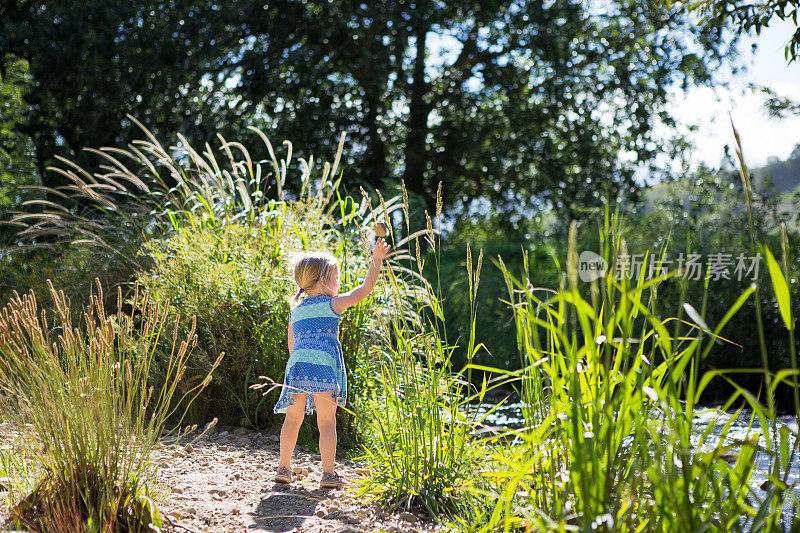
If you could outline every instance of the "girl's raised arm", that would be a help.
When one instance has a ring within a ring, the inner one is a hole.
[[[355,305],[364,299],[372,290],[378,278],[382,262],[390,250],[390,246],[382,239],[378,239],[375,245],[373,252],[372,260],[364,280],[362,284],[348,292],[332,298],[331,305],[334,311],[338,314],[342,314],[346,309]]]

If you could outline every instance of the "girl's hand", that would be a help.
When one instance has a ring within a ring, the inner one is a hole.
[[[378,238],[375,245],[373,252],[373,260],[382,261],[388,254],[391,249],[390,245],[382,238]]]
[[[344,294],[337,295],[331,299],[331,305],[334,312],[340,315],[347,309],[357,304],[370,294],[379,278],[382,260],[386,258],[391,248],[383,239],[379,238],[376,242],[373,251],[373,258],[371,263],[368,268],[364,281],[359,286]]]

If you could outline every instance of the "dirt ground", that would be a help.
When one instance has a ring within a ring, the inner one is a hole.
[[[246,531],[337,533],[354,532],[430,532],[436,527],[409,513],[384,513],[377,505],[355,495],[355,482],[368,473],[364,466],[350,462],[338,462],[336,471],[349,483],[342,489],[319,489],[321,473],[318,454],[312,454],[298,447],[293,462],[294,477],[291,486],[276,484],[271,480],[278,462],[278,435],[250,431],[244,428],[212,428],[203,437],[189,444],[186,436],[178,442],[160,445],[155,452],[155,460],[159,461],[158,481],[162,491],[160,508],[166,519],[165,532],[223,532]]]
[[[158,507],[165,522],[162,530],[166,533],[229,532],[255,531],[305,533],[406,532],[422,533],[435,531],[437,526],[407,512],[385,513],[376,504],[356,495],[356,482],[368,473],[364,466],[351,462],[337,462],[337,471],[348,484],[340,489],[320,489],[321,472],[318,454],[311,453],[298,446],[293,462],[294,476],[290,486],[273,483],[272,478],[278,463],[279,439],[278,434],[252,431],[245,428],[214,428],[209,429],[203,436],[188,435],[178,440],[166,438],[154,449],[153,460],[158,464],[157,485]],[[4,448],[12,447],[14,431],[0,423],[0,439]],[[8,498],[2,498],[0,512],[0,524],[6,522]],[[0,491],[6,491],[5,478],[0,478]]]

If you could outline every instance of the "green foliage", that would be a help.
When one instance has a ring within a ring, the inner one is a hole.
[[[59,280],[68,302],[77,308],[83,308],[88,304],[94,279],[99,279],[104,290],[113,294],[118,286],[130,287],[133,283],[134,269],[129,263],[112,251],[78,244],[57,246],[50,248],[14,249],[0,258],[0,302],[6,302],[12,298],[14,291],[25,292],[32,290],[38,294],[46,294],[48,290],[46,283],[47,279]],[[74,321],[80,320],[81,316],[73,316]]]
[[[38,198],[37,194],[22,188],[26,186],[38,185],[40,181],[36,167],[34,147],[29,137],[19,132],[17,128],[26,120],[29,108],[23,98],[24,93],[31,89],[32,83],[27,61],[10,55],[4,56],[0,55],[0,214],[0,222],[8,222],[5,213],[20,206],[27,200]],[[11,228],[0,225],[0,246],[4,245],[10,240]]]
[[[133,4],[122,1],[92,0],[85,4],[60,0],[52,2],[3,2],[0,6],[0,55],[14,53],[29,62],[35,85],[26,99],[35,105],[24,126],[34,140],[40,169],[52,164],[56,155],[68,157],[84,165],[87,160],[82,148],[92,146],[120,146],[130,140],[121,133],[121,126],[128,124],[126,113],[133,113],[162,133],[197,132],[198,140],[212,141],[215,127],[200,119],[211,114],[218,91],[202,80],[229,72],[230,66],[223,58],[239,49],[249,32],[241,22],[269,20],[269,16],[254,4],[241,8],[210,1],[145,2]],[[42,176],[47,186],[65,184],[64,179],[55,174],[47,174]]]
[[[759,236],[769,231],[769,199],[754,194],[746,167],[741,160],[741,190],[724,179],[711,177],[697,196],[686,195],[685,183],[672,184],[663,203],[673,208],[653,209],[651,219],[689,219],[688,230],[677,239],[691,251],[723,245],[761,251],[765,256],[764,275],[745,287],[709,327],[709,280],[700,284],[698,309],[680,269],[648,277],[646,269],[631,281],[614,275],[619,258],[630,253],[619,218],[607,216],[597,229],[598,239],[583,240],[602,253],[610,268],[603,277],[579,287],[577,221],[570,224],[565,275],[557,289],[538,287],[530,275],[531,261],[525,253],[520,277],[498,258],[497,266],[503,272],[522,361],[521,371],[493,369],[506,380],[519,380],[524,426],[483,452],[480,475],[464,476],[464,463],[445,459],[452,449],[439,450],[436,444],[456,431],[437,433],[441,421],[479,422],[474,407],[462,402],[463,413],[448,412],[448,392],[459,385],[448,376],[453,350],[441,342],[442,300],[431,296],[419,316],[427,319],[422,330],[406,329],[404,320],[391,321],[390,357],[380,369],[377,389],[396,393],[371,396],[371,441],[368,454],[376,474],[364,484],[367,490],[378,492],[385,506],[416,501],[437,518],[450,517],[466,531],[524,530],[677,531],[778,531],[795,522],[789,511],[790,467],[800,450],[796,426],[778,424],[775,394],[783,385],[792,390],[794,412],[800,410],[794,328],[795,311],[789,275],[791,246],[785,224],[781,226],[780,261],[765,247],[756,248]],[[725,332],[748,321],[755,323],[748,349],[756,353],[734,370],[707,364],[720,346],[735,345]],[[470,362],[479,349],[475,344],[478,275],[473,276],[469,246],[467,289],[469,296],[467,358]],[[413,476],[438,457],[439,470],[430,473],[467,493],[455,513],[438,485]],[[695,416],[709,387],[722,380],[728,387],[719,416],[700,423]],[[788,344],[788,362],[778,371],[769,357],[765,334],[773,335],[772,322],[782,331],[770,342]],[[770,465],[764,493],[754,490],[752,476],[756,452],[764,454]],[[669,231],[658,236],[658,225],[641,239],[658,238],[650,256],[661,257],[671,244]],[[737,383],[737,375],[750,374],[762,384],[761,396]],[[473,440],[462,462],[481,457],[475,450],[488,443]],[[484,365],[468,364],[465,370],[468,383],[472,371],[490,372]],[[678,292],[675,300],[661,301],[670,282]],[[464,433],[449,444],[458,452],[470,436]],[[744,422],[746,436],[733,438],[730,428]],[[433,252],[427,257],[438,265],[439,248],[430,242]],[[771,278],[772,293],[767,294],[764,278]],[[735,196],[745,193],[746,206]],[[744,405],[753,413],[745,418]]]
[[[661,287],[680,273],[666,273],[649,280],[644,274],[631,281],[613,278],[614,264],[626,245],[618,219],[611,225],[607,217],[594,243],[612,267],[606,275],[579,292],[577,266],[579,243],[575,224],[570,228],[566,267],[568,285],[557,281],[558,290],[538,287],[527,273],[533,270],[530,254],[524,253],[521,268],[511,271],[501,258],[497,263],[507,289],[522,366],[520,371],[492,369],[476,362],[479,306],[480,257],[475,274],[469,246],[467,250],[467,283],[459,291],[467,293],[465,338],[467,365],[460,380],[452,374],[453,348],[442,341],[443,304],[429,284],[414,316],[423,319],[419,325],[405,317],[390,317],[385,356],[374,363],[370,392],[365,398],[366,456],[372,463],[372,475],[362,487],[390,508],[416,509],[468,531],[525,530],[682,531],[705,527],[713,531],[745,531],[751,526],[776,531],[785,521],[788,467],[798,451],[798,441],[789,437],[792,427],[777,429],[775,409],[732,381],[733,373],[703,370],[702,364],[719,345],[732,343],[721,334],[757,291],[747,287],[710,329],[704,308],[699,312],[681,300],[685,318],[662,318]],[[525,425],[499,439],[478,439],[474,433],[484,419],[469,401],[483,399],[488,382],[474,395],[468,384],[474,371],[499,374],[493,385],[518,381]],[[722,407],[727,410],[746,401],[753,413],[745,439],[731,441],[731,427],[743,416],[742,411],[700,423],[694,418],[706,389],[716,380],[726,380],[733,391]],[[752,489],[754,455],[765,450],[771,459],[771,489],[761,496]],[[792,368],[773,375],[767,367],[750,371],[758,376],[772,375],[768,385],[774,391],[782,381],[791,383],[797,375],[795,358]],[[775,292],[785,311],[788,287],[771,260]],[[430,240],[429,273],[438,274],[440,247]],[[419,255],[414,268],[424,272]]]
[[[286,324],[291,278],[284,265],[292,250],[328,249],[341,259],[343,291],[361,280],[367,248],[365,229],[378,218],[391,222],[402,209],[405,228],[390,227],[397,253],[388,272],[389,297],[379,293],[345,315],[340,332],[354,392],[353,409],[340,415],[340,434],[354,439],[356,426],[364,432],[364,453],[373,463],[373,475],[362,487],[388,506],[422,511],[476,528],[511,527],[683,530],[706,523],[719,530],[742,528],[741,515],[772,528],[781,517],[787,468],[798,451],[786,428],[776,430],[774,395],[783,387],[795,389],[794,406],[798,410],[794,329],[798,268],[790,253],[798,248],[784,227],[780,247],[761,273],[769,272],[775,296],[745,287],[682,283],[677,275],[618,282],[609,277],[577,289],[576,259],[579,248],[601,251],[612,265],[623,248],[637,253],[742,251],[760,241],[777,250],[769,234],[774,228],[772,198],[754,194],[745,168],[740,187],[724,175],[702,174],[695,182],[677,181],[660,187],[651,208],[610,226],[607,220],[581,241],[573,228],[568,244],[499,241],[497,231],[473,232],[489,251],[503,258],[496,268],[474,269],[469,245],[465,263],[436,239],[444,200],[437,195],[437,212],[424,230],[413,233],[407,191],[402,204],[392,198],[373,211],[369,198],[341,197],[337,169],[344,149],[341,143],[333,165],[326,164],[318,187],[311,178],[313,163],[304,161],[297,202],[284,189],[293,146],[279,162],[267,140],[270,161],[255,162],[240,143],[221,141],[228,160],[220,164],[209,146],[201,155],[180,138],[180,149],[166,149],[145,129],[148,138],[126,148],[95,151],[107,167],[94,175],[65,163],[62,174],[73,184],[69,205],[27,219],[28,237],[60,237],[71,243],[61,260],[76,283],[87,269],[110,268],[113,257],[139,273],[153,300],[172,304],[138,325],[175,323],[175,336],[198,339],[194,351],[182,355],[187,380],[179,395],[207,385],[204,395],[192,407],[176,399],[168,405],[192,408],[190,416],[201,422],[216,414],[232,422],[269,423],[274,394],[258,398],[250,387],[261,380],[280,383],[286,359]],[[749,487],[755,441],[740,441],[737,462],[727,463],[728,444],[711,436],[714,422],[696,426],[692,414],[714,384],[725,380],[727,408],[748,401],[763,430],[774,461],[767,497],[756,496]],[[472,383],[496,370],[485,366],[510,349],[517,347],[520,371],[500,370],[509,380],[520,376],[526,425],[513,442],[487,442],[474,435],[483,420],[469,402],[483,399],[487,385],[476,392]],[[150,358],[136,383],[169,384],[174,371],[172,339],[145,335],[129,352]],[[99,501],[111,477],[95,468],[73,468],[67,477],[44,481],[29,502],[40,501],[63,483],[86,484],[93,501]],[[133,516],[145,516],[150,510],[136,477],[118,482],[137,503]],[[147,316],[127,312],[110,319],[108,330],[84,324],[98,339],[124,322]],[[78,499],[64,499],[49,516],[83,516]],[[735,376],[718,368],[753,365],[747,390]],[[265,198],[270,164],[280,200]],[[504,286],[514,307],[504,315],[497,300]],[[748,359],[741,358],[737,335],[749,335]],[[75,331],[68,313],[52,335]],[[69,395],[78,387],[70,384],[59,403],[88,403]],[[227,354],[210,385],[207,378],[223,350]],[[179,317],[197,314],[196,328],[185,328]],[[90,299],[90,313],[108,302],[99,294]],[[114,381],[106,368],[88,383]],[[735,294],[733,300],[707,298],[709,287],[719,294]],[[561,274],[556,259],[567,258],[567,279]],[[368,339],[381,336],[379,347],[368,350]],[[766,407],[755,393],[762,381]],[[92,254],[86,243],[101,247],[103,254]],[[32,263],[26,276],[33,280],[37,266]],[[33,338],[48,327],[31,327]],[[13,468],[14,458],[5,457],[5,469]],[[68,304],[58,295],[59,310]]]
[[[266,198],[265,191],[274,183],[278,191],[279,203],[283,202],[287,171],[292,162],[292,143],[285,141],[286,155],[279,161],[265,133],[252,127],[270,153],[270,160],[254,162],[247,149],[240,142],[229,142],[221,137],[218,152],[222,152],[224,159],[220,160],[210,146],[199,153],[179,134],[179,147],[166,148],[152,132],[134,118],[129,117],[141,130],[145,138],[136,140],[125,148],[109,147],[85,149],[98,160],[100,170],[92,173],[73,161],[62,159],[51,170],[65,178],[67,184],[43,189],[54,201],[36,201],[48,209],[38,213],[15,212],[11,222],[22,227],[17,235],[18,243],[34,248],[49,248],[56,244],[77,244],[94,246],[109,251],[129,266],[143,268],[138,253],[142,241],[180,229],[184,225],[199,227],[236,223],[253,228],[261,226],[270,215],[273,203]],[[324,219],[339,205],[331,202],[342,178],[336,178],[344,143],[342,134],[333,164],[325,162],[317,188],[312,187],[313,158],[301,161],[301,198],[306,206],[304,215],[318,222],[311,234],[304,229],[298,236],[303,246],[308,246],[308,239],[322,236]],[[352,212],[347,215],[351,220],[356,213]],[[343,206],[340,215],[346,219]]]
[[[254,234],[243,226],[230,225],[217,228],[187,228],[165,241],[149,241],[145,246],[155,263],[148,272],[139,272],[138,277],[157,300],[173,302],[173,315],[196,316],[198,345],[187,362],[187,376],[189,380],[202,379],[222,351],[226,354],[225,362],[216,374],[213,382],[195,405],[192,416],[196,421],[203,422],[214,416],[226,423],[237,423],[242,416],[251,424],[266,421],[273,403],[262,401],[248,388],[261,375],[280,377],[287,358],[286,334],[288,311],[288,299],[291,283],[285,270],[282,234],[265,231]]]
[[[750,255],[747,211],[739,178],[730,172],[701,168],[691,176],[657,184],[644,191],[641,206],[626,205],[620,218],[620,230],[625,232],[629,254],[659,256],[663,253],[676,269],[680,255],[699,254],[705,267],[711,254],[729,254],[735,260],[739,254]],[[491,257],[501,257],[513,276],[529,278],[534,287],[558,288],[561,274],[558,264],[565,264],[566,252],[559,223],[551,219],[546,227],[528,226],[509,233],[492,218],[477,218],[471,221],[458,220],[453,233],[441,253],[441,273],[448,338],[454,345],[467,336],[468,314],[466,282],[461,275],[463,265],[462,248],[466,241],[479,246]],[[488,264],[478,296],[481,304],[476,323],[487,351],[478,355],[479,361],[490,366],[512,370],[523,367],[514,345],[506,341],[513,335],[513,324],[508,318],[504,300],[505,286],[501,272]],[[710,324],[720,320],[751,282],[751,276],[721,278],[709,281],[714,297],[704,298],[704,280],[686,280],[678,276],[663,281],[657,288],[659,312],[676,317],[683,317],[682,301],[687,301],[697,308],[704,308]],[[702,364],[704,369],[725,368],[748,368],[761,365],[758,333],[753,307],[740,310],[722,333],[737,344],[721,344]],[[776,191],[761,179],[754,189],[754,231],[759,238],[773,246],[778,245],[775,232],[782,205]],[[771,368],[789,368],[788,347],[781,333],[783,326],[777,307],[764,304],[764,325]],[[798,234],[790,230],[787,235],[789,257],[787,283],[795,297],[793,301],[797,312],[800,269],[796,260]],[[603,232],[592,217],[581,222],[580,250],[601,252],[597,234]],[[707,390],[706,402],[722,402],[732,390],[724,383],[718,382]],[[760,377],[740,374],[736,379],[754,391],[758,391]],[[759,270],[762,280],[768,271],[763,252]],[[528,271],[524,273],[522,257],[526,250],[529,255]],[[788,390],[782,390],[778,399],[786,406]],[[459,347],[454,356],[461,362],[463,347]],[[586,285],[581,292],[588,297]]]
[[[740,33],[755,31],[756,35],[760,34],[761,30],[767,27],[776,19],[783,21],[791,21],[797,28],[787,43],[785,49],[785,57],[791,64],[800,54],[800,25],[798,25],[798,16],[800,16],[800,3],[796,0],[770,0],[755,2],[747,0],[703,0],[687,5],[693,10],[700,12],[711,25],[722,26],[732,23]]]
[[[655,290],[658,313],[685,319],[684,301],[703,311],[709,324],[718,322],[752,281],[752,272],[738,280],[732,268],[729,278],[709,279],[709,298],[704,283],[705,269],[712,254],[729,254],[734,263],[739,255],[751,256],[747,207],[740,178],[730,172],[701,168],[691,176],[654,185],[646,190],[640,207],[626,206],[622,211],[619,231],[625,232],[628,253],[653,258],[662,256],[676,269],[680,258],[697,253],[704,268],[698,272],[700,279],[686,279],[682,274],[662,281]],[[516,277],[529,279],[534,287],[557,289],[561,275],[559,265],[566,262],[566,250],[559,225],[553,220],[544,228],[530,226],[509,234],[492,219],[476,218],[482,222],[459,220],[449,242],[442,247],[440,272],[448,342],[457,346],[453,356],[457,366],[463,363],[469,320],[467,281],[462,276],[464,242],[480,247],[491,257],[502,257],[507,269]],[[515,346],[507,340],[514,335],[514,325],[508,316],[502,272],[488,264],[477,298],[481,302],[476,324],[486,350],[476,356],[476,362],[510,371],[524,367]],[[701,364],[702,370],[754,368],[762,365],[758,326],[754,308],[749,305],[730,319],[722,334],[733,342],[720,344]],[[754,233],[775,251],[781,245],[776,233],[783,206],[780,197],[762,178],[752,188]],[[769,366],[774,371],[790,368],[790,345],[786,342],[784,321],[776,303],[762,298],[763,323]],[[791,293],[794,317],[800,312],[800,265],[797,261],[800,235],[789,229],[786,235],[788,256],[786,282]],[[603,230],[593,218],[580,222],[579,249],[602,253],[597,235]],[[703,402],[722,403],[735,390],[726,381],[717,380],[705,390]],[[755,393],[761,389],[762,376],[743,372],[731,378]],[[777,389],[776,400],[781,408],[790,408],[792,395],[789,386]],[[762,250],[758,278],[763,281],[768,274],[766,256]],[[527,251],[529,258],[527,273],[523,267],[523,254]],[[429,260],[426,275],[433,276],[432,264]],[[587,285],[580,289],[584,297],[589,297]]]
[[[325,248],[340,258],[343,290],[354,287],[363,276],[367,229],[374,221],[366,194],[360,201],[340,194],[338,171],[344,144],[342,135],[333,163],[324,163],[320,180],[312,182],[313,159],[301,160],[301,197],[296,201],[286,201],[284,187],[292,156],[292,144],[285,141],[286,155],[279,160],[264,132],[256,131],[270,154],[270,160],[254,162],[242,144],[220,140],[225,159],[219,162],[210,146],[200,154],[180,136],[181,149],[166,149],[148,129],[141,127],[147,139],[135,141],[125,149],[105,148],[91,152],[103,162],[102,171],[91,173],[66,159],[56,168],[72,185],[46,189],[61,202],[48,203],[46,212],[35,214],[15,213],[14,220],[25,226],[18,236],[33,250],[14,255],[34,259],[10,279],[9,291],[21,286],[36,286],[44,269],[81,287],[87,271],[102,270],[104,283],[127,287],[138,276],[158,299],[178,305],[171,316],[191,314],[197,315],[199,346],[187,363],[191,379],[200,379],[222,351],[229,353],[216,379],[189,414],[197,422],[217,415],[226,422],[259,425],[271,423],[274,397],[260,398],[249,388],[263,377],[280,383],[286,359],[287,298],[294,284],[292,274],[284,269],[292,252]],[[369,300],[347,314],[341,328],[346,364],[357,384],[361,371],[364,334],[372,328]],[[339,420],[340,435],[351,442],[357,438],[352,416],[343,412]],[[268,200],[263,191],[276,184],[280,201]],[[62,241],[55,259],[41,252],[53,247],[51,241]],[[399,207],[395,198],[384,203],[388,217]],[[164,345],[159,353],[170,354],[170,347]],[[178,184],[169,189],[167,177]],[[158,382],[158,366],[152,378]]]
[[[505,274],[521,352],[527,359],[521,377],[524,427],[516,432],[517,442],[500,448],[494,459],[501,466],[492,472],[498,487],[485,495],[496,502],[491,513],[479,513],[469,529],[485,531],[523,527],[536,530],[669,531],[709,531],[782,530],[795,520],[787,513],[789,468],[799,449],[796,426],[778,427],[774,393],[784,381],[794,389],[794,411],[800,410],[796,384],[798,376],[791,295],[787,281],[789,244],[785,225],[781,229],[782,265],[763,247],[773,293],[761,300],[760,279],[744,290],[710,329],[706,312],[708,280],[704,285],[700,312],[684,299],[687,287],[683,283],[679,306],[687,317],[661,319],[660,287],[683,272],[677,270],[648,278],[643,272],[632,281],[614,276],[615,264],[629,250],[618,220],[606,217],[599,229],[598,247],[610,267],[605,275],[590,283],[588,291],[579,291],[577,222],[570,226],[566,267],[568,284],[556,291],[536,288],[528,276],[517,278],[498,260]],[[732,380],[738,370],[703,370],[702,364],[717,345],[732,343],[720,333],[752,301],[762,366],[745,371],[763,379],[765,402]],[[715,380],[726,380],[733,392],[723,404],[723,410],[746,403],[752,411],[745,438],[729,440],[730,427],[742,416],[742,409],[699,425],[694,416],[705,389]],[[762,307],[769,299],[777,303],[784,331],[788,331],[791,368],[775,372],[768,362]],[[739,211],[752,250],[756,248],[755,200],[739,146],[741,178],[748,209]],[[752,468],[755,453],[765,453],[770,463],[768,485],[763,496],[752,489]]]
[[[628,160],[650,162],[663,146],[656,125],[672,125],[665,107],[669,87],[707,81],[727,52],[723,31],[705,31],[680,11],[666,4],[634,0],[616,0],[600,8],[579,2],[496,1],[418,2],[220,2],[189,0],[130,2],[92,0],[79,4],[62,1],[4,2],[0,8],[0,54],[15,53],[29,62],[35,83],[28,100],[37,104],[25,126],[33,137],[40,166],[51,164],[58,154],[86,166],[94,160],[79,151],[84,146],[123,146],[132,136],[120,127],[130,125],[127,114],[138,117],[160,137],[183,133],[195,147],[214,140],[216,132],[237,139],[251,122],[282,138],[290,138],[311,153],[327,153],[335,147],[330,131],[347,130],[351,141],[344,156],[354,180],[382,190],[393,190],[399,176],[430,210],[438,181],[444,182],[443,201],[447,211],[482,196],[507,218],[519,219],[518,205],[549,206],[572,214],[582,206],[602,204],[602,196],[627,196],[636,186]],[[67,183],[61,175],[45,175],[47,186]],[[254,159],[268,158],[268,150],[261,148]],[[290,182],[286,186],[296,193],[301,184]]]
[[[472,506],[476,505],[475,494],[482,481],[475,473],[486,458],[485,450],[471,436],[472,427],[479,417],[465,415],[459,411],[468,403],[461,395],[467,388],[449,373],[451,369],[446,347],[434,344],[435,338],[426,338],[432,345],[427,348],[408,343],[403,333],[397,333],[398,348],[409,353],[392,352],[375,365],[372,381],[376,394],[363,400],[364,410],[358,414],[366,433],[363,458],[371,463],[370,477],[364,480],[362,491],[373,495],[386,508],[408,510],[428,515],[438,520],[469,515]],[[411,356],[438,363],[429,367],[410,361]]]
[[[764,105],[772,118],[784,118],[795,114],[800,113],[800,102],[767,86],[763,86],[759,89],[766,97]],[[797,153],[797,148],[796,146],[788,162],[779,162],[775,165],[768,163],[767,167],[778,167],[773,169],[780,172],[781,171],[791,170],[792,161],[797,161],[800,157],[800,153]],[[794,189],[796,184],[791,180],[791,188]]]
[[[0,313],[0,386],[6,400],[0,406],[2,417],[16,428],[25,460],[4,462],[5,469],[23,492],[15,495],[10,521],[35,531],[147,531],[152,525],[161,527],[161,517],[151,498],[155,469],[149,456],[180,395],[178,385],[184,375],[183,366],[196,339],[193,326],[182,341],[174,332],[160,385],[151,385],[151,370],[155,364],[155,347],[162,336],[167,337],[169,308],[152,300],[136,286],[132,300],[124,306],[121,288],[117,291],[116,311],[106,312],[100,281],[84,312],[81,328],[72,327],[71,309],[63,294],[47,283],[54,308],[39,310],[34,292],[15,298]],[[203,380],[183,392],[181,399],[189,403],[209,381],[211,368]]]

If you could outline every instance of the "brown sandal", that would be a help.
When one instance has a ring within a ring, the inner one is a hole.
[[[290,484],[292,475],[291,470],[283,467],[279,467],[273,479],[274,482],[284,484]]]

